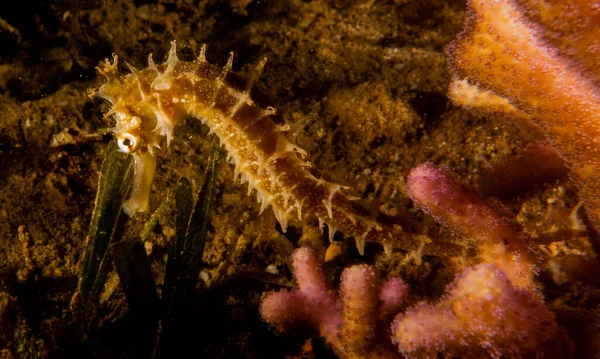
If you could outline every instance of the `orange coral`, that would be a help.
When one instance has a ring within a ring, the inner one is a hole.
[[[589,216],[596,228],[600,228],[600,132],[600,26],[600,2],[588,0],[492,0],[471,0],[468,4],[470,10],[466,27],[448,50],[451,65],[456,75],[450,90],[450,96],[454,102],[465,107],[483,109],[494,112],[504,112],[513,117],[534,122],[551,141],[570,169],[572,178],[578,186]],[[481,103],[490,100],[487,108]]]

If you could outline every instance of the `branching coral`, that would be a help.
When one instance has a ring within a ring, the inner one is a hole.
[[[293,270],[299,289],[292,291],[282,291],[267,294],[263,299],[260,309],[262,319],[282,333],[301,326],[315,328],[340,358],[399,358],[468,357],[472,358],[491,357],[519,358],[524,357],[564,358],[572,356],[572,348],[569,341],[554,320],[554,315],[547,309],[539,296],[527,288],[517,288],[500,268],[487,263],[466,270],[447,289],[447,294],[435,305],[422,302],[392,320],[393,315],[400,310],[409,292],[408,287],[398,278],[389,278],[381,284],[373,268],[367,265],[355,265],[344,270],[338,295],[327,287],[320,263],[309,249],[299,248],[293,255]]]
[[[463,106],[488,112],[504,113],[510,116],[535,123],[552,143],[570,169],[572,178],[580,188],[580,194],[593,224],[600,229],[600,141],[600,29],[597,25],[600,20],[600,5],[599,1],[585,0],[568,1],[564,0],[545,1],[525,0],[472,0],[467,3],[470,10],[465,30],[449,48],[450,63],[456,75],[454,82],[450,87],[450,97],[456,103]]]
[[[372,267],[367,265],[356,265],[345,269],[342,275],[339,295],[327,287],[320,263],[309,249],[299,248],[293,255],[293,270],[300,289],[293,291],[283,291],[268,294],[263,300],[260,309],[263,319],[278,330],[283,332],[299,326],[309,326],[317,330],[340,358],[399,358],[398,354],[389,341],[389,333],[388,324],[392,316],[399,308],[408,293],[408,287],[398,278],[391,278],[381,283]]]
[[[513,223],[508,215],[504,214],[500,204],[494,204],[482,198],[472,190],[463,185],[453,178],[449,170],[445,168],[438,168],[429,162],[412,170],[407,181],[409,194],[417,206],[430,214],[444,224],[472,238],[480,249],[482,261],[492,264],[502,269],[514,284],[521,287],[534,288],[533,277],[535,273],[536,256],[530,244],[529,238]]]
[[[397,316],[392,325],[393,339],[400,352],[409,358],[433,358],[438,353],[444,353],[445,357],[474,358],[490,357],[515,358],[527,357],[550,358],[563,358],[569,356],[571,351],[568,340],[556,323],[552,314],[536,295],[525,289],[515,288],[501,269],[488,264],[482,264],[465,271],[450,285],[444,298],[435,306],[423,301],[406,312]]]

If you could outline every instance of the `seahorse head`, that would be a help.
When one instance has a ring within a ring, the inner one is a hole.
[[[134,174],[133,185],[130,197],[123,205],[123,210],[130,216],[138,212],[146,212],[149,207],[149,196],[156,167],[156,160],[154,156],[154,148],[160,148],[160,141],[162,134],[155,131],[157,123],[152,107],[145,104],[145,97],[140,88],[140,81],[133,73],[125,76],[119,76],[117,72],[118,57],[114,54],[112,63],[107,59],[102,67],[97,70],[106,78],[106,82],[96,90],[90,90],[89,94],[93,97],[97,96],[110,102],[111,108],[104,116],[114,118],[115,126],[110,129],[115,135],[119,150],[132,156],[134,160]]]
[[[114,133],[118,144],[119,150],[127,154],[144,153],[149,152],[152,156],[154,148],[160,148],[160,135],[150,129],[148,125],[148,116],[143,120],[138,114],[125,111],[115,110],[111,117],[116,118],[116,126],[111,129]]]

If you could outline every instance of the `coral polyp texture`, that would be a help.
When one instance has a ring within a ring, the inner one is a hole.
[[[527,290],[516,288],[501,269],[489,264],[482,264],[465,270],[447,289],[447,293],[436,305],[422,302],[396,317],[392,325],[393,340],[402,354],[408,358],[433,358],[443,352],[445,357],[464,358],[521,358],[525,357],[542,358],[564,358],[572,355],[572,346],[561,328],[557,326],[553,314],[547,309],[538,296]]]
[[[265,295],[259,309],[263,320],[280,332],[286,332],[304,327],[318,333],[340,358],[481,358],[485,357],[508,358],[534,357],[543,358],[567,358],[573,355],[572,344],[555,321],[553,313],[545,306],[537,292],[515,286],[499,267],[489,264],[482,264],[468,269],[458,276],[446,289],[446,294],[436,303],[420,302],[403,313],[398,313],[403,307],[410,293],[408,286],[399,278],[379,279],[373,267],[364,264],[351,266],[342,273],[340,287],[336,293],[327,286],[321,265],[310,249],[300,248],[293,253],[293,273],[299,288],[292,291],[283,290]]]
[[[418,247],[418,243],[398,236],[399,227],[382,223],[373,215],[343,191],[344,187],[315,177],[307,168],[311,165],[305,158],[305,152],[286,135],[290,127],[276,110],[259,99],[264,98],[254,87],[265,63],[265,58],[247,77],[232,73],[233,54],[225,66],[221,67],[208,63],[205,58],[206,47],[203,47],[199,57],[191,62],[180,61],[176,54],[176,46],[174,41],[164,64],[155,64],[150,55],[148,68],[140,70],[128,65],[131,73],[120,77],[117,67],[117,55],[112,63],[108,59],[99,71],[107,81],[91,94],[109,101],[113,107],[105,114],[114,118],[117,124],[112,130],[116,135],[120,149],[134,157],[134,182],[132,196],[123,206],[125,212],[130,215],[148,210],[150,189],[156,166],[154,152],[161,147],[161,139],[165,136],[167,147],[173,138],[173,130],[186,115],[198,118],[217,136],[228,153],[228,158],[235,166],[234,177],[248,183],[248,194],[255,190],[258,200],[262,203],[261,212],[270,205],[284,232],[290,220],[304,221],[316,217],[321,225],[328,224],[330,237],[338,230],[355,238],[359,252],[363,251],[365,242],[370,241],[411,249]]]
[[[374,269],[367,265],[357,265],[344,269],[338,294],[327,286],[321,265],[310,249],[300,248],[295,251],[292,258],[293,270],[299,289],[292,291],[282,291],[268,294],[263,298],[260,308],[262,318],[277,330],[283,332],[304,327],[317,332],[340,358],[401,358],[389,340],[389,321],[403,303],[408,294],[408,287],[398,278],[391,278],[381,283]]]
[[[448,53],[451,66],[455,73],[454,81],[450,88],[450,98],[458,105],[486,112],[502,113],[537,125],[564,159],[573,180],[578,186],[589,217],[596,229],[600,229],[600,144],[600,79],[600,2],[588,0],[564,1],[502,0],[472,0],[468,2],[469,14],[465,29],[449,47]]]

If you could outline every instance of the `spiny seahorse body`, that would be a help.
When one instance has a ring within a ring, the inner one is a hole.
[[[248,195],[255,188],[258,201],[262,203],[261,212],[270,205],[284,232],[290,219],[307,220],[311,215],[329,226],[330,240],[337,229],[355,238],[361,254],[366,240],[387,244],[399,233],[399,227],[380,224],[370,212],[344,193],[343,186],[316,178],[306,169],[310,165],[304,158],[306,153],[285,135],[289,128],[275,109],[261,104],[258,93],[253,87],[267,59],[263,59],[246,79],[232,72],[232,53],[225,67],[214,66],[205,60],[205,46],[196,60],[189,62],[180,61],[176,54],[176,45],[173,41],[166,63],[155,65],[150,54],[147,69],[138,70],[129,65],[131,73],[120,77],[117,72],[117,55],[112,63],[108,59],[99,71],[108,81],[90,94],[107,100],[113,105],[105,116],[112,116],[117,122],[112,130],[116,135],[120,149],[134,157],[134,183],[131,198],[123,204],[124,211],[129,215],[148,210],[149,193],[156,166],[153,151],[157,148],[162,137],[166,137],[167,147],[173,137],[173,129],[183,117],[191,115],[201,120],[220,140],[228,152],[229,159],[235,166],[235,179],[241,175],[242,182],[248,182]]]

